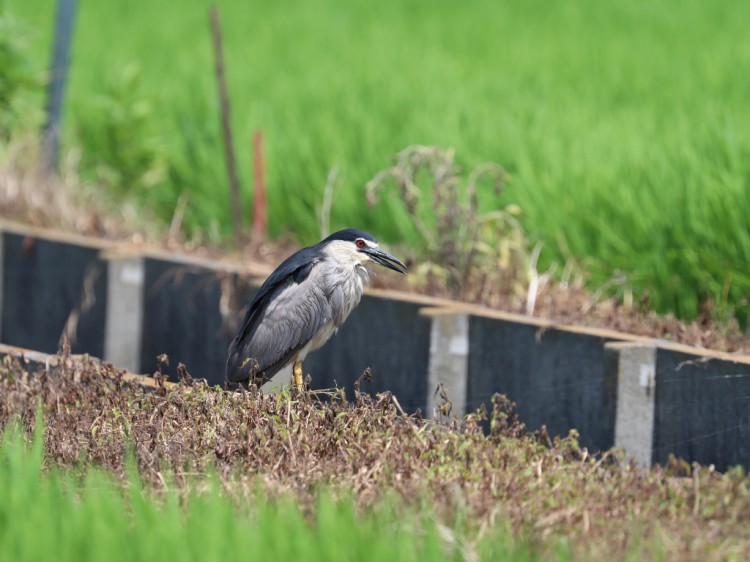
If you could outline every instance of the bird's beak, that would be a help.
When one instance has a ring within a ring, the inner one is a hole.
[[[397,258],[382,249],[376,247],[374,248],[366,248],[361,251],[367,254],[372,261],[378,264],[403,274],[405,274],[407,270],[407,266]]]

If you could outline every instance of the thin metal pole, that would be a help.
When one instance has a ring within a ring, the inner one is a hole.
[[[64,93],[66,84],[69,61],[70,48],[77,5],[77,0],[58,0],[50,76],[48,92],[47,111],[47,120],[44,127],[43,135],[45,162],[46,168],[49,173],[53,173],[58,169],[60,141],[59,137]]]
[[[230,185],[230,200],[235,238],[238,244],[241,242],[243,226],[243,217],[240,194],[240,185],[237,170],[230,116],[230,105],[226,82],[222,46],[222,39],[218,11],[215,5],[211,5],[210,13],[215,61],[215,71],[218,84],[222,127],[225,148],[226,162]]]

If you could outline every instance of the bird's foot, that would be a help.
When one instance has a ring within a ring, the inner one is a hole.
[[[301,362],[295,362],[293,368],[293,379],[294,385],[300,395],[303,393],[304,389],[303,371]]]

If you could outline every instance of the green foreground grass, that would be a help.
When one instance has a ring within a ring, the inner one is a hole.
[[[330,224],[362,226],[389,240],[421,245],[403,205],[394,197],[382,201],[375,213],[367,209],[362,187],[399,150],[412,143],[451,146],[466,169],[488,160],[500,163],[512,174],[513,182],[499,198],[484,192],[480,198],[484,211],[518,202],[526,231],[544,243],[540,266],[572,259],[584,262],[596,287],[623,271],[637,294],[648,292],[652,306],[692,319],[709,298],[717,311],[746,320],[750,285],[750,49],[745,22],[750,21],[750,3],[738,1],[667,0],[663,2],[574,0],[552,3],[525,0],[456,2],[383,1],[246,2],[220,0],[227,69],[245,200],[250,199],[250,137],[256,128],[266,132],[271,231],[293,231],[306,243],[318,237],[318,215],[329,170],[339,170]],[[218,239],[230,231],[229,211],[208,20],[208,1],[81,2],[73,51],[65,130],[68,147],[80,147],[84,174],[169,220],[181,193],[187,197],[186,227]],[[48,64],[54,8],[50,0],[14,0],[9,10],[30,25],[26,38],[40,70]]]
[[[420,513],[405,513],[387,502],[364,515],[357,515],[352,501],[333,500],[327,493],[320,493],[312,515],[306,516],[297,503],[289,499],[259,499],[258,505],[236,504],[221,489],[218,478],[204,475],[182,491],[169,484],[160,494],[142,487],[133,461],[126,481],[120,482],[104,470],[44,469],[42,449],[42,433],[38,431],[30,447],[16,426],[4,430],[0,447],[0,559],[17,561],[36,560],[177,560],[245,560],[366,561],[463,560],[467,550],[456,533],[445,527],[441,534],[431,516]],[[501,536],[470,547],[470,552],[484,560],[535,560],[525,547],[513,546]]]

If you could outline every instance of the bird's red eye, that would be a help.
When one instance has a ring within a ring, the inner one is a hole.
[[[365,246],[365,243],[363,239],[357,239],[356,242],[355,241],[357,247],[361,249],[362,248]]]

